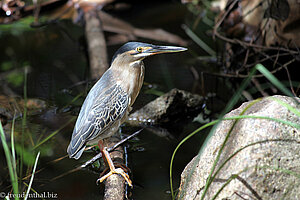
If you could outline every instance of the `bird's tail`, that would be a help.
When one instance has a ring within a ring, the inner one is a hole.
[[[78,151],[74,151],[74,149],[72,149],[71,144],[68,146],[67,152],[70,158],[79,159],[81,156],[85,148],[85,146],[84,146],[80,149],[79,150],[75,149]]]
[[[86,146],[84,141],[82,141],[81,137],[75,137],[73,138],[72,138],[67,150],[67,154],[68,153],[70,158],[72,158],[79,159],[81,156]]]

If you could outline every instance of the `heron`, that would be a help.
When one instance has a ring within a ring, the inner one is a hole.
[[[113,174],[118,174],[122,176],[131,187],[132,183],[127,173],[126,174],[122,168],[115,168],[113,163],[106,148],[103,144],[102,140],[112,136],[116,133],[122,123],[126,120],[139,93],[143,84],[145,69],[143,59],[150,56],[158,54],[186,51],[187,48],[171,46],[162,46],[138,42],[128,42],[119,48],[114,55],[110,67],[94,85],[89,92],[82,106],[73,131],[70,143],[67,150],[70,158],[79,159],[84,151],[86,145],[93,145],[98,143],[100,151],[107,162],[109,166],[110,172],[99,179],[98,179],[101,183],[108,177]]]

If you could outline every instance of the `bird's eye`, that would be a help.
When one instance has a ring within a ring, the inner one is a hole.
[[[136,50],[137,52],[141,53],[143,49],[141,48],[143,47],[137,47]]]

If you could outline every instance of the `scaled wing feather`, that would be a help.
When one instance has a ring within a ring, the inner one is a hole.
[[[126,112],[129,102],[129,97],[125,91],[118,85],[114,84],[109,88],[103,86],[99,80],[91,90],[86,99],[83,105],[78,118],[75,126],[70,144],[68,148],[68,152],[69,156],[77,159],[81,156],[82,152],[82,148],[85,148],[86,143],[97,138],[102,139],[101,134],[106,130],[110,128],[115,122],[123,117]]]

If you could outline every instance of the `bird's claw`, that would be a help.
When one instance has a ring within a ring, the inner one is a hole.
[[[122,176],[131,188],[132,186],[132,181],[130,179],[128,174],[126,174],[122,168],[118,168],[114,170],[111,170],[110,172],[103,176],[98,179],[97,179],[96,183],[98,184],[101,183],[110,176],[114,174],[118,174]]]

